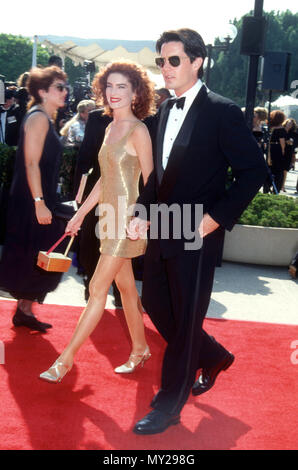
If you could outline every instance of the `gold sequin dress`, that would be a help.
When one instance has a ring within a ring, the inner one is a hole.
[[[147,240],[131,240],[127,238],[125,229],[130,218],[128,215],[128,208],[133,206],[138,198],[139,192],[138,188],[141,171],[138,157],[128,153],[125,148],[128,137],[138,125],[143,125],[139,120],[126,134],[122,139],[112,144],[107,144],[106,141],[107,132],[110,126],[106,128],[106,135],[98,156],[101,175],[101,187],[99,205],[99,221],[100,253],[117,257],[132,258],[145,254]]]

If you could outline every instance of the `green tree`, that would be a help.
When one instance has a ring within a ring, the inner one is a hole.
[[[5,76],[6,81],[16,81],[19,76],[24,72],[30,70],[32,63],[33,44],[31,39],[20,36],[16,36],[9,34],[0,34],[0,74]],[[69,82],[73,85],[74,82],[80,78],[85,77],[85,71],[82,65],[75,66],[70,58],[66,57],[65,62],[65,70],[68,76]],[[38,44],[37,49],[37,65],[46,66],[49,58],[52,53],[49,49]]]
[[[16,81],[19,76],[26,71],[30,70],[32,63],[33,42],[29,38],[25,38],[21,36],[16,36],[9,34],[0,34],[0,74],[4,75],[6,81]],[[49,56],[49,52],[38,44],[37,51],[37,64],[44,66],[47,64]]]
[[[30,38],[8,34],[0,34],[0,74],[4,76],[6,81],[16,81],[19,76],[24,72],[30,70],[32,63],[33,44]],[[68,76],[68,79],[71,85],[80,78],[85,77],[85,71],[82,65],[75,66],[70,58],[66,57],[65,62],[65,70]],[[37,49],[37,65],[46,66],[52,51],[38,44]]]
[[[243,16],[240,20],[234,19],[233,24],[238,28],[238,35],[230,47],[230,50],[225,54],[214,49],[213,54],[214,66],[211,71],[210,76],[210,88],[216,92],[231,98],[241,106],[245,106],[247,77],[249,58],[248,56],[240,55],[241,33],[243,21]],[[289,80],[289,86],[293,80],[298,80],[298,62],[296,58],[298,54],[298,13],[294,14],[288,10],[284,12],[274,12],[274,11],[263,13],[267,20],[266,38],[265,47],[265,51],[279,51],[288,52],[292,53]],[[256,104],[261,104],[268,100],[268,92],[260,89],[257,89]],[[273,94],[273,100],[281,94]],[[214,44],[219,44],[217,40]],[[251,11],[248,15],[252,15]]]
[[[73,62],[70,58],[66,57],[65,62],[65,71],[68,77],[68,80],[71,85],[73,85],[75,81],[80,79],[81,78],[86,76],[84,67],[80,65],[76,66],[75,66]]]

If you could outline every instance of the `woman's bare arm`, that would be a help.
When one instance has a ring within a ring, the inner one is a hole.
[[[144,183],[144,185],[146,184],[149,176],[153,169],[152,143],[149,132],[146,126],[142,125],[137,127],[136,128],[133,133],[131,142],[135,150],[139,160],[140,165]]]
[[[86,215],[99,203],[100,193],[101,188],[100,177],[97,182],[94,186],[88,197],[79,209],[75,215],[69,222],[67,225],[65,232],[72,235],[76,235],[81,226]]]
[[[43,197],[43,192],[41,178],[40,165],[39,165],[43,150],[45,140],[49,127],[49,123],[47,117],[42,113],[35,113],[27,119],[24,131],[25,132],[24,145],[24,155],[26,172],[28,184],[32,195],[32,198]],[[44,225],[50,224],[52,220],[52,216],[51,212],[47,207],[43,199],[42,201],[35,202],[35,211],[38,222]]]

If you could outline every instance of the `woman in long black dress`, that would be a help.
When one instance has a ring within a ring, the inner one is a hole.
[[[287,134],[286,130],[283,128],[282,124],[285,120],[285,116],[283,112],[279,110],[275,110],[270,113],[270,120],[271,128],[272,132],[270,140],[270,150],[271,166],[271,170],[278,193],[279,193],[282,187],[283,181],[284,170],[285,162],[285,150],[286,146]]]
[[[52,325],[38,321],[32,312],[32,303],[36,301],[42,303],[47,293],[54,290],[57,286],[61,278],[61,273],[47,272],[36,266],[37,257],[39,250],[48,250],[63,233],[65,229],[63,221],[53,215],[56,203],[56,193],[62,149],[58,136],[52,124],[52,120],[59,107],[63,107],[67,91],[65,86],[66,76],[64,72],[57,67],[53,66],[42,69],[38,68],[32,70],[27,84],[31,100],[28,106],[29,110],[23,122],[17,151],[13,182],[11,188],[6,235],[0,267],[0,289],[9,292],[14,298],[18,299],[17,308],[13,320],[14,326],[26,326],[34,330],[45,332]]]

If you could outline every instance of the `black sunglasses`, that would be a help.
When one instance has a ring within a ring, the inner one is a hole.
[[[58,91],[62,92],[65,90],[63,89],[68,90],[68,86],[64,84],[59,84],[61,83],[53,85]]]
[[[166,59],[161,57],[155,58],[155,62],[158,67],[163,68],[165,64],[166,60],[168,60],[169,64],[174,67],[178,67],[180,64],[182,59],[186,59],[190,57],[187,56],[183,57],[175,56],[171,56]]]

